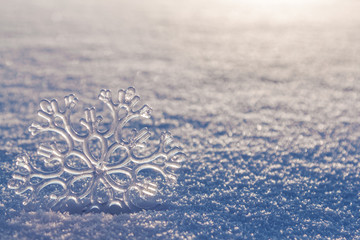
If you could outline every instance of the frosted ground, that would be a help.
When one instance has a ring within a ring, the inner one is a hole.
[[[258,239],[279,238],[321,239],[325,238],[360,239],[360,18],[358,1],[274,1],[270,4],[263,1],[212,0],[182,1],[51,1],[8,1],[0,0],[0,19],[0,210],[0,239],[227,239]],[[157,209],[114,215],[101,213],[75,214],[53,212],[45,209],[27,210],[21,205],[22,199],[6,188],[16,156],[27,151],[33,153],[40,139],[29,136],[27,128],[36,117],[39,101],[44,98],[58,98],[73,93],[84,103],[83,107],[98,104],[96,98],[101,88],[115,90],[135,86],[143,101],[153,107],[154,131],[171,131],[188,155],[174,192],[165,204]]]

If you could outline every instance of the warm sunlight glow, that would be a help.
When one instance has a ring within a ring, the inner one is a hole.
[[[278,23],[282,23],[301,22],[310,20],[315,22],[319,20],[322,21],[327,20],[327,15],[333,16],[339,10],[334,7],[334,1],[330,0],[329,1],[321,0],[275,0],[271,1],[265,0],[215,0],[204,4],[205,11],[207,16],[220,17],[226,16],[230,21],[253,22],[265,22],[277,24]]]

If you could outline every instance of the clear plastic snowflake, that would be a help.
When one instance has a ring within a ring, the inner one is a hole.
[[[136,118],[150,118],[152,109],[146,105],[136,109],[136,105],[141,98],[135,94],[135,89],[131,87],[126,90],[119,90],[117,101],[113,102],[110,90],[101,90],[98,99],[104,103],[110,111],[112,123],[104,124],[107,128],[103,129],[99,126],[103,120],[101,116],[97,116],[94,107],[85,110],[85,118],[80,119],[80,124],[85,131],[76,130],[69,119],[78,100],[73,94],[65,97],[65,110],[61,110],[56,100],[41,100],[40,105],[39,116],[44,119],[44,123],[35,122],[28,128],[32,135],[49,132],[57,134],[56,140],[61,139],[65,147],[59,147],[59,141],[52,141],[47,145],[40,145],[37,152],[41,157],[34,162],[26,155],[16,158],[17,169],[9,183],[9,188],[14,189],[17,194],[26,196],[24,204],[36,201],[41,192],[45,192],[44,196],[49,198],[50,207],[61,206],[71,200],[84,211],[92,209],[106,209],[115,206],[121,209],[145,208],[156,203],[157,195],[161,195],[158,184],[170,185],[176,181],[174,170],[180,168],[185,155],[180,149],[172,144],[173,139],[169,131],[161,134],[159,145],[152,151],[141,151],[151,135],[147,128],[143,128],[139,131],[134,129],[125,138],[123,133],[126,123]],[[155,173],[156,178],[150,174]]]

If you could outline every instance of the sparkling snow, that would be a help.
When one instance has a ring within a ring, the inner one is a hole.
[[[153,1],[129,0],[90,1],[0,0],[0,216],[0,239],[211,239],[281,239],[285,238],[318,239],[331,238],[360,239],[360,14],[360,2],[354,0],[282,1],[191,0],[179,1],[157,0]],[[85,103],[78,110],[94,105],[102,107],[94,98],[103,87],[114,91],[134,85],[144,102],[154,108],[152,132],[170,131],[189,155],[178,178],[178,184],[166,203],[156,209],[114,215],[102,213],[73,214],[42,209],[28,209],[21,205],[22,199],[7,188],[17,154],[34,151],[41,139],[32,137],[26,130],[35,119],[39,101],[44,98],[58,98],[73,93]]]

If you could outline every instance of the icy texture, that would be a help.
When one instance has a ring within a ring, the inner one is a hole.
[[[107,1],[89,0],[31,0],[0,0],[0,154],[0,239],[255,239],[360,239],[360,40],[360,1],[354,0],[181,0],[111,0]],[[27,211],[22,204],[23,199],[7,189],[6,184],[11,178],[14,160],[21,151],[34,152],[41,139],[30,137],[26,129],[34,119],[40,99],[59,98],[74,92],[79,98],[78,111],[94,105],[99,113],[102,105],[96,100],[98,90],[104,88],[114,91],[134,85],[141,96],[154,110],[153,119],[145,119],[147,126],[153,124],[157,137],[161,131],[170,131],[186,151],[188,157],[180,171],[175,191],[170,192],[167,203],[156,209],[115,215],[102,213],[72,214],[37,210]]]
[[[38,154],[44,157],[42,168],[34,166],[27,155],[18,157],[16,164],[20,169],[13,175],[13,179],[9,184],[9,188],[16,189],[16,194],[22,194],[31,191],[29,197],[24,201],[25,205],[35,200],[40,191],[51,185],[59,185],[62,189],[58,194],[53,193],[50,197],[52,199],[51,206],[58,206],[69,200],[73,200],[81,210],[106,209],[116,206],[122,209],[126,207],[131,209],[150,206],[146,201],[146,197],[155,197],[158,191],[157,183],[147,179],[141,179],[138,174],[144,170],[151,170],[159,173],[169,182],[176,182],[176,176],[172,170],[180,168],[184,155],[178,147],[170,147],[173,138],[168,131],[161,134],[160,144],[154,152],[145,156],[137,156],[133,150],[145,143],[151,134],[146,127],[139,131],[133,130],[130,136],[124,139],[123,129],[128,122],[136,118],[151,118],[151,108],[145,104],[139,110],[134,110],[140,99],[135,93],[135,89],[131,87],[126,90],[119,90],[118,95],[118,102],[114,103],[109,90],[102,90],[98,98],[107,105],[111,113],[112,119],[109,129],[101,131],[99,126],[102,120],[102,116],[96,116],[95,108],[89,108],[85,110],[85,117],[80,120],[81,125],[85,127],[86,133],[80,134],[74,130],[70,121],[70,117],[78,99],[73,95],[65,96],[65,111],[60,111],[57,100],[41,100],[38,116],[46,120],[46,124],[33,123],[28,130],[34,135],[45,132],[55,132],[66,141],[66,149],[60,150],[55,141],[51,142],[49,147],[43,145],[39,147]],[[140,205],[133,195],[135,190],[145,201]],[[94,138],[100,142],[100,149],[95,148],[91,149]],[[76,143],[80,146],[80,150],[76,148]],[[118,149],[123,150],[121,156]],[[111,157],[115,158],[115,161],[111,162]],[[85,183],[80,181],[86,179]]]

